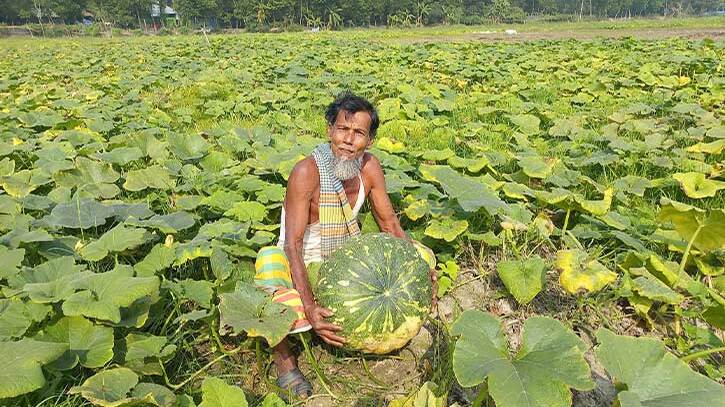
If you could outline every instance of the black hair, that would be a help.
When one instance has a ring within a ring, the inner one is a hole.
[[[351,113],[356,113],[362,111],[369,113],[371,120],[369,132],[370,138],[374,138],[375,135],[380,123],[379,117],[376,108],[366,99],[356,95],[349,91],[342,91],[327,108],[325,115],[328,125],[334,125],[336,121],[338,113],[341,111],[345,111]]]

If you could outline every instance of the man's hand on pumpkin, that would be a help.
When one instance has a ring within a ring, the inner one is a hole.
[[[345,339],[336,333],[342,330],[342,328],[334,324],[325,321],[325,319],[333,315],[333,311],[315,304],[307,309],[305,309],[306,316],[316,334],[322,338],[322,340],[328,344],[338,347],[342,347],[346,343]]]

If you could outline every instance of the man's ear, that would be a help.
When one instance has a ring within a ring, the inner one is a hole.
[[[366,149],[368,149],[372,146],[373,142],[373,138],[369,136],[368,135],[369,139],[369,140],[367,144]]]
[[[328,137],[329,138],[331,139],[332,138],[333,130],[333,125],[328,124],[326,129]]]

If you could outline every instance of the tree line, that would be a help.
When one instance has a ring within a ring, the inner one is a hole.
[[[148,22],[189,26],[208,26],[214,28],[242,28],[257,30],[273,27],[312,27],[332,29],[348,27],[381,26],[417,26],[437,24],[475,24],[487,22],[512,22],[523,21],[527,15],[546,16],[550,18],[589,18],[626,17],[660,15],[668,16],[699,14],[725,9],[725,1],[721,0],[452,0],[197,0],[159,0],[135,0],[0,0],[0,23],[15,25],[31,23],[62,23],[69,24],[93,21],[120,28],[144,28]],[[165,6],[171,7],[177,14],[164,14]]]

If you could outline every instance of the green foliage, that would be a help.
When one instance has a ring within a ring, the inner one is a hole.
[[[656,331],[679,356],[718,349],[712,333],[723,326],[723,204],[721,91],[718,85],[719,43],[674,38],[666,41],[611,40],[479,43],[434,43],[402,46],[396,41],[413,34],[383,31],[258,36],[193,37],[60,41],[4,41],[0,52],[0,148],[0,358],[7,367],[0,381],[0,393],[8,405],[81,403],[84,393],[107,403],[172,398],[150,382],[174,392],[178,400],[200,399],[199,386],[210,370],[246,366],[247,350],[281,340],[293,317],[250,286],[235,291],[236,282],[252,283],[256,251],[276,240],[289,170],[324,139],[325,122],[320,113],[338,90],[348,88],[377,102],[382,122],[371,151],[385,169],[387,190],[404,230],[436,251],[441,295],[446,298],[459,275],[487,277],[494,263],[508,291],[522,304],[537,298],[533,311],[548,303],[547,293],[577,292],[575,313],[597,307]],[[126,384],[111,398],[100,397],[93,381],[73,396],[59,393],[104,370],[129,369],[117,382]],[[252,13],[238,17],[274,23],[287,13],[284,5],[260,12],[238,2]],[[541,257],[561,271],[559,282],[543,291]],[[719,355],[706,352],[697,362],[710,377],[720,378]],[[420,6],[423,24],[436,21],[436,5]],[[506,369],[520,370],[518,358],[505,354]],[[372,213],[363,213],[366,232],[376,228]],[[351,9],[341,5],[344,24],[353,24]],[[601,316],[587,315],[587,325],[605,323]],[[378,10],[370,22],[383,21],[388,11]],[[406,17],[403,3],[389,13]],[[542,388],[565,388],[547,381]],[[485,12],[479,1],[476,16]]]
[[[570,387],[580,390],[589,390],[595,387],[590,377],[589,367],[583,356],[586,347],[578,337],[557,320],[544,317],[531,317],[524,322],[521,347],[515,356],[510,356],[507,341],[500,323],[494,316],[475,310],[464,312],[453,324],[451,334],[461,336],[456,344],[453,356],[453,368],[458,382],[465,387],[475,386],[487,381],[489,393],[499,407],[528,406],[570,406],[572,401]]]
[[[723,386],[690,369],[686,364],[667,351],[661,342],[653,338],[636,338],[617,335],[606,329],[601,328],[596,334],[599,345],[596,349],[597,357],[611,376],[627,388],[618,393],[617,398],[622,407],[632,407],[650,404],[655,405],[699,406],[705,403],[725,403],[725,390]]]

